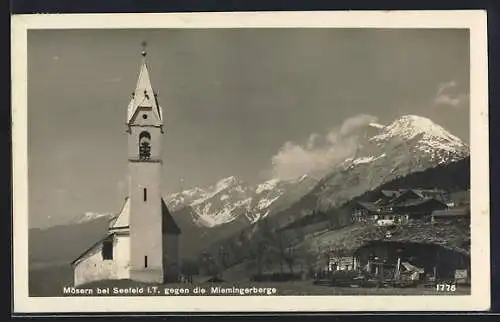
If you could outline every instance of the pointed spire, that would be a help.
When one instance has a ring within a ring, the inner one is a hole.
[[[158,103],[156,98],[156,94],[152,87],[146,60],[147,53],[146,48],[146,42],[142,42],[142,49],[141,53],[142,59],[140,70],[137,82],[136,87],[132,95],[132,98],[128,109],[127,122],[129,125],[138,107],[151,107],[153,110],[161,126],[162,118],[162,113],[161,108]]]

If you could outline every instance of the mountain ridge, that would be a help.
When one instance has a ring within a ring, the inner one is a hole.
[[[249,185],[235,176],[226,177],[208,187],[196,187],[167,195],[165,199],[176,221],[181,222],[181,228],[185,234],[181,239],[181,244],[187,245],[184,254],[189,257],[195,256],[203,249],[218,241],[240,233],[245,230],[255,230],[255,224],[265,219],[273,229],[287,225],[315,211],[328,211],[351,199],[394,179],[441,164],[445,164],[459,160],[469,155],[468,146],[459,139],[428,119],[411,115],[401,117],[386,125],[371,122],[358,129],[359,144],[354,153],[338,164],[333,165],[327,174],[318,179],[306,173],[291,180],[281,180],[277,178],[271,178],[257,184]],[[53,256],[58,260],[66,260],[70,253],[76,256],[106,231],[107,219],[116,214],[88,212],[68,224],[54,227],[51,234],[43,229],[30,230],[30,237],[34,232],[38,237],[30,239],[30,258],[44,259],[42,245],[52,245],[53,241],[43,242],[48,239],[57,241],[60,234],[66,235],[66,231],[71,231],[75,240],[72,251],[64,251],[65,256]]]

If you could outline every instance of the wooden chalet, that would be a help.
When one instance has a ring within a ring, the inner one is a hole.
[[[369,202],[365,201],[356,201],[351,203],[352,214],[354,222],[374,223],[383,224],[387,223],[392,224],[404,224],[410,221],[429,218],[432,212],[436,210],[440,210],[448,208],[446,201],[446,192],[438,190],[410,189],[402,189],[400,190],[381,190],[376,201]]]
[[[448,221],[457,222],[462,222],[470,224],[470,207],[459,207],[458,208],[446,209],[433,211],[431,215],[431,222],[450,222]]]

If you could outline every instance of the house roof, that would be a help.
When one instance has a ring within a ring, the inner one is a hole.
[[[414,192],[423,197],[427,197],[434,198],[439,200],[443,200],[444,198],[445,191],[436,189],[412,189]]]
[[[411,190],[424,194],[432,195],[435,194],[441,194],[446,192],[445,190],[437,189],[428,189],[412,188]]]
[[[436,210],[432,212],[433,217],[434,216],[443,217],[447,217],[466,216],[470,216],[470,209],[466,207],[462,207],[458,208],[453,208],[441,210]]]
[[[379,212],[379,207],[373,203],[369,202],[356,201],[358,202],[355,202],[367,210],[373,212]]]
[[[464,243],[470,239],[470,230],[460,225],[438,225],[428,222],[418,222],[409,224],[405,226],[397,226],[390,230],[391,236],[386,235],[388,228],[374,225],[357,224],[339,229],[321,236],[321,241],[328,241],[328,248],[334,249],[345,255],[355,254],[359,249],[369,245],[371,242],[399,242],[421,244],[433,244],[465,254],[469,254],[470,248]]]
[[[412,195],[416,196],[418,198],[433,198],[442,199],[442,197],[445,192],[441,190],[433,189],[417,189],[409,188],[407,189],[403,189],[399,190],[397,194],[390,201],[390,203],[397,203],[399,199],[400,200],[404,198],[405,196]]]
[[[402,190],[400,194],[391,199],[390,202],[391,203],[395,204],[399,202],[399,200],[403,200],[404,198],[412,195],[416,197],[417,198],[424,198],[424,197],[418,190],[414,189],[404,189],[406,190]]]
[[[381,192],[384,196],[389,197],[396,197],[400,195],[405,190],[381,190]]]
[[[470,190],[466,190],[468,191],[459,191],[450,193],[449,198],[450,196],[450,199],[456,202],[469,202],[470,200]]]
[[[423,274],[425,269],[417,267],[408,262],[401,262],[401,265],[408,271],[413,272],[417,272],[421,274]]]
[[[439,203],[446,207],[446,205],[442,202],[434,198],[425,197],[421,199],[413,199],[401,202],[393,206],[395,208],[407,207],[416,206],[424,204],[431,202]]]

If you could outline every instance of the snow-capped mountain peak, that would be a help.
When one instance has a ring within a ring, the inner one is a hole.
[[[198,226],[213,227],[229,223],[236,220],[242,220],[249,223],[253,223],[269,215],[275,207],[278,207],[297,199],[307,192],[317,183],[317,179],[305,175],[293,180],[282,180],[278,178],[272,178],[260,183],[253,185],[247,183],[234,176],[227,177],[219,180],[213,185],[208,187],[195,188],[185,191],[172,194],[166,198],[170,210],[175,211],[186,206],[192,209],[193,220]],[[279,201],[283,195],[289,195],[284,202]]]
[[[335,169],[323,179],[316,192],[317,204],[323,211],[347,201],[360,192],[371,190],[388,181],[408,174],[413,172],[422,171],[428,168],[461,160],[469,155],[469,147],[457,137],[449,133],[446,129],[427,118],[414,115],[405,115],[382,127],[375,126],[376,130],[375,134],[368,135],[360,141],[359,147],[353,155],[340,164],[339,168]]]
[[[85,212],[85,213],[75,218],[72,222],[76,224],[79,224],[95,220],[101,218],[110,218],[115,214],[109,212],[103,213],[89,212]]]
[[[378,141],[385,140],[396,137],[407,140],[412,139],[419,135],[423,135],[426,138],[431,138],[445,140],[454,145],[463,146],[464,144],[459,138],[451,134],[442,127],[429,119],[424,117],[413,115],[406,115],[399,118],[390,124],[381,129],[381,133],[373,137],[372,140]]]
[[[274,189],[280,181],[278,178],[273,178],[258,185],[256,189],[256,193],[259,194],[265,191],[268,191]]]
[[[377,123],[371,122],[373,123],[369,123],[369,126],[379,129],[381,129],[385,127],[386,126]]]
[[[220,191],[225,189],[233,185],[240,183],[240,180],[234,176],[229,176],[218,181],[215,185],[215,190]]]

